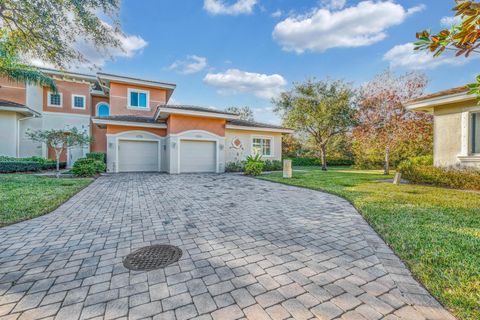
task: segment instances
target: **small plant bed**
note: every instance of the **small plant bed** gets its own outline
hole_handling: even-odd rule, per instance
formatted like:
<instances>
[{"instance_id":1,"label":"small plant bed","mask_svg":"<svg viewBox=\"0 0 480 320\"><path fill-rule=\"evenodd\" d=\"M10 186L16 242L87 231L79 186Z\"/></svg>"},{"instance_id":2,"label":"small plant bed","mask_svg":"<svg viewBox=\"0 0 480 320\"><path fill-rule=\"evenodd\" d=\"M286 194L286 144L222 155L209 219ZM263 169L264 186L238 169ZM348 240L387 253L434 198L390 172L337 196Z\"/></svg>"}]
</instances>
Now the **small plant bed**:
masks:
<instances>
[{"instance_id":1,"label":"small plant bed","mask_svg":"<svg viewBox=\"0 0 480 320\"><path fill-rule=\"evenodd\" d=\"M0 227L43 215L52 211L88 185L94 180L89 178L65 179L54 179L50 177L43 177L31 174L5 174L0 176Z\"/></svg>"},{"instance_id":2,"label":"small plant bed","mask_svg":"<svg viewBox=\"0 0 480 320\"><path fill-rule=\"evenodd\" d=\"M480 198L478 193L430 186L408 184L398 185L375 182L386 178L381 171L371 170L331 169L325 172L319 168L297 167L292 179L283 179L281 172L259 177L260 179L323 191L338 195L350 201L407 265L413 273L431 293L460 319L480 319Z\"/></svg>"}]
</instances>

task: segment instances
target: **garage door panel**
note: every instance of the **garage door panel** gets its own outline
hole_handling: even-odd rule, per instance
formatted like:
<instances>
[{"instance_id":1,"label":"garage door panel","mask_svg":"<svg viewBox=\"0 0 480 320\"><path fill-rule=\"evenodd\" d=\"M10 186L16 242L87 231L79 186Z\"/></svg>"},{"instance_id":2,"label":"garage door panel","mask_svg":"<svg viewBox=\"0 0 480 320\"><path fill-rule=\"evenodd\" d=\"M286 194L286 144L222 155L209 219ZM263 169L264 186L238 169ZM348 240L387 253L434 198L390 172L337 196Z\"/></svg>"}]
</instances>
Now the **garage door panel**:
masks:
<instances>
[{"instance_id":1,"label":"garage door panel","mask_svg":"<svg viewBox=\"0 0 480 320\"><path fill-rule=\"evenodd\" d=\"M139 141L121 140L119 143L119 172L125 172L158 171L158 143L155 141Z\"/></svg>"},{"instance_id":2,"label":"garage door panel","mask_svg":"<svg viewBox=\"0 0 480 320\"><path fill-rule=\"evenodd\" d=\"M185 173L216 172L216 143L212 141L183 140L182 140L180 144L180 172Z\"/></svg>"}]
</instances>

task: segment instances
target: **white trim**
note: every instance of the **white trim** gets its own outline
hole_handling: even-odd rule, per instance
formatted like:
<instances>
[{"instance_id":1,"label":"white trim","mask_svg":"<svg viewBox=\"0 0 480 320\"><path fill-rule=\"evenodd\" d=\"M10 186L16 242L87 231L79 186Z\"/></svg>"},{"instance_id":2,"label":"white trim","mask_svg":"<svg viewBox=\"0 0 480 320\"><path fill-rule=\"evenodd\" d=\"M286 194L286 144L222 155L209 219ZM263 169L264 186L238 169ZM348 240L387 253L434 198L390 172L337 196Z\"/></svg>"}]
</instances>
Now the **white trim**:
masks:
<instances>
[{"instance_id":1,"label":"white trim","mask_svg":"<svg viewBox=\"0 0 480 320\"><path fill-rule=\"evenodd\" d=\"M0 106L0 111L8 111L13 112L20 113L24 115L26 114L32 115L36 117L41 117L41 114L38 112L32 109L30 109L27 107L22 107L4 106Z\"/></svg>"},{"instance_id":2,"label":"white trim","mask_svg":"<svg viewBox=\"0 0 480 320\"><path fill-rule=\"evenodd\" d=\"M87 96L83 95L72 94L71 97L71 108L73 109L82 110L86 110L86 97ZM75 107L74 103L75 101L73 100L77 97L83 98L83 107Z\"/></svg>"},{"instance_id":3,"label":"white trim","mask_svg":"<svg viewBox=\"0 0 480 320\"><path fill-rule=\"evenodd\" d=\"M123 138L118 136L115 140L116 146L116 158L115 173L119 173L119 165L120 167L119 158L119 147L120 141L144 141L157 142L157 149L158 163L157 172L161 172L161 153L162 139L155 139L135 138L127 137ZM135 132L140 133L147 133L149 132L139 131L127 131L121 133L123 134L127 132L130 133Z\"/></svg>"},{"instance_id":4,"label":"white trim","mask_svg":"<svg viewBox=\"0 0 480 320\"><path fill-rule=\"evenodd\" d=\"M69 77L85 80L92 82L94 82L98 79L93 75L89 75L72 72L55 70L53 69L44 68L40 68L40 70L44 73L52 75L62 76L71 76Z\"/></svg>"},{"instance_id":5,"label":"white trim","mask_svg":"<svg viewBox=\"0 0 480 320\"><path fill-rule=\"evenodd\" d=\"M261 154L262 158L271 158L275 157L274 142L274 137L272 136L255 135L251 135L250 138L251 148L250 146L251 155L255 155L255 153L253 151L254 147L253 146L253 140L256 139L270 140L270 155L265 155Z\"/></svg>"},{"instance_id":6,"label":"white trim","mask_svg":"<svg viewBox=\"0 0 480 320\"><path fill-rule=\"evenodd\" d=\"M225 138L224 136L220 136L214 133L207 131L203 130L199 130L193 129L194 130L183 131L179 133L169 134L168 133L167 137L176 137L183 136L183 135L191 133L206 134L213 136L220 139L221 138Z\"/></svg>"},{"instance_id":7,"label":"white trim","mask_svg":"<svg viewBox=\"0 0 480 320\"><path fill-rule=\"evenodd\" d=\"M109 103L104 101L101 101L97 103L95 107L95 115L98 116L98 107L102 104L106 104L108 106L109 110L109 116L110 114L110 105Z\"/></svg>"},{"instance_id":8,"label":"white trim","mask_svg":"<svg viewBox=\"0 0 480 320\"><path fill-rule=\"evenodd\" d=\"M128 88L127 91L127 109L138 110L146 111L150 111L150 91L146 90L137 89L133 88ZM132 106L131 103L131 94L132 92L139 93L145 93L146 95L146 107L136 106ZM140 96L139 99L140 101Z\"/></svg>"},{"instance_id":9,"label":"white trim","mask_svg":"<svg viewBox=\"0 0 480 320\"><path fill-rule=\"evenodd\" d=\"M156 114L154 119L158 119L161 113L172 114L188 115L202 117L216 118L227 119L239 119L239 116L235 115L230 115L218 112L212 111L213 112L204 111L200 111L190 110L175 108L163 107L159 107Z\"/></svg>"},{"instance_id":10,"label":"white trim","mask_svg":"<svg viewBox=\"0 0 480 320\"><path fill-rule=\"evenodd\" d=\"M462 112L461 115L461 149L459 157L460 156L468 156L470 152L470 147L469 149L470 143L470 120L470 114L467 110L467 112Z\"/></svg>"},{"instance_id":11,"label":"white trim","mask_svg":"<svg viewBox=\"0 0 480 320\"><path fill-rule=\"evenodd\" d=\"M410 110L421 109L428 109L432 108L436 106L455 103L464 101L475 100L477 96L469 94L465 92L461 93L453 94L419 101L415 102L407 103L405 104L406 108Z\"/></svg>"},{"instance_id":12,"label":"white trim","mask_svg":"<svg viewBox=\"0 0 480 320\"><path fill-rule=\"evenodd\" d=\"M193 137L179 137L178 139L177 158L178 156L177 163L178 173L181 174L182 172L180 164L181 156L181 144L182 140L189 141L200 141L215 142L215 150L216 154L215 156L216 160L215 167L215 173L219 173L219 162L220 164L219 157L219 152L220 144L219 139L213 138L203 137L199 138Z\"/></svg>"},{"instance_id":13,"label":"white trim","mask_svg":"<svg viewBox=\"0 0 480 320\"><path fill-rule=\"evenodd\" d=\"M92 117L88 114L79 114L63 112L59 112L43 111L43 115L58 116L80 117L85 118L89 118Z\"/></svg>"},{"instance_id":14,"label":"white trim","mask_svg":"<svg viewBox=\"0 0 480 320\"><path fill-rule=\"evenodd\" d=\"M60 105L52 105L50 101L51 101L51 95L55 93L49 91L47 95L47 105L48 107L61 108L63 107L63 93L58 92L54 94L57 94L60 96Z\"/></svg>"},{"instance_id":15,"label":"white trim","mask_svg":"<svg viewBox=\"0 0 480 320\"><path fill-rule=\"evenodd\" d=\"M135 127L156 128L162 129L166 129L167 125L163 123L146 123L138 122L120 121L101 119L92 118L92 122L95 124L116 125Z\"/></svg>"},{"instance_id":16,"label":"white trim","mask_svg":"<svg viewBox=\"0 0 480 320\"><path fill-rule=\"evenodd\" d=\"M113 134L106 134L107 137L117 137L121 136L125 134L145 134L152 135L156 137L161 140L165 139L167 137L160 136L154 133L148 132L150 131L136 130L133 130L129 131L124 131L119 133Z\"/></svg>"},{"instance_id":17,"label":"white trim","mask_svg":"<svg viewBox=\"0 0 480 320\"><path fill-rule=\"evenodd\" d=\"M294 130L290 129L276 128L270 128L256 127L242 126L227 124L226 129L242 130L249 131L256 131L267 132L286 133L294 133Z\"/></svg>"},{"instance_id":18,"label":"white trim","mask_svg":"<svg viewBox=\"0 0 480 320\"><path fill-rule=\"evenodd\" d=\"M133 84L143 86L153 87L158 88L169 89L173 90L177 87L176 86L175 84L165 83L156 81L148 80L144 80L127 77L108 74L102 73L97 73L97 77L99 80L104 79L110 81L112 81L122 83Z\"/></svg>"}]
</instances>

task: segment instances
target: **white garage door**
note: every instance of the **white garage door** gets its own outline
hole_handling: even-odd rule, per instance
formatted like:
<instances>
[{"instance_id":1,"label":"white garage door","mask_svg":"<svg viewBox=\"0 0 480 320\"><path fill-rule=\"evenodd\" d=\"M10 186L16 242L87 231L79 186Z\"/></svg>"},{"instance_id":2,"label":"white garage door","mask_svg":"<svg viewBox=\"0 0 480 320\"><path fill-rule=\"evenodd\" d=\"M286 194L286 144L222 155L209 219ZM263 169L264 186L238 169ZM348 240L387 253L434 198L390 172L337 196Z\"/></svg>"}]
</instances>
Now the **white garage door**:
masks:
<instances>
[{"instance_id":1,"label":"white garage door","mask_svg":"<svg viewBox=\"0 0 480 320\"><path fill-rule=\"evenodd\" d=\"M118 158L120 172L158 171L158 143L154 141L138 141L120 140L119 145L119 160Z\"/></svg>"},{"instance_id":2,"label":"white garage door","mask_svg":"<svg viewBox=\"0 0 480 320\"><path fill-rule=\"evenodd\" d=\"M183 173L208 172L216 172L216 143L211 141L182 140L180 145L180 172Z\"/></svg>"}]
</instances>

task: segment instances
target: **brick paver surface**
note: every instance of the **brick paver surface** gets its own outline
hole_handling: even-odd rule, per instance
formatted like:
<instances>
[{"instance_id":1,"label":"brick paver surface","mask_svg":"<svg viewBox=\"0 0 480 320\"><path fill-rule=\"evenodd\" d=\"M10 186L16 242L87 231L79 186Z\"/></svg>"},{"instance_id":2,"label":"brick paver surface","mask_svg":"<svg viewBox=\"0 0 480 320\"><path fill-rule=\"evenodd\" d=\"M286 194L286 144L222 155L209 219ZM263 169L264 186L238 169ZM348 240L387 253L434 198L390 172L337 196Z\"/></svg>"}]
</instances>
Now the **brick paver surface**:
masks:
<instances>
[{"instance_id":1,"label":"brick paver surface","mask_svg":"<svg viewBox=\"0 0 480 320\"><path fill-rule=\"evenodd\" d=\"M276 184L235 175L172 175L139 173L103 176L50 214L0 229L0 319L192 319L368 319L454 319L413 278L401 262L347 201L328 194ZM133 250L148 245L167 243L179 246L184 251L180 261L164 269L146 272L130 271L123 266L122 259Z\"/></svg>"}]
</instances>

